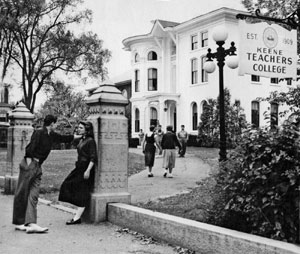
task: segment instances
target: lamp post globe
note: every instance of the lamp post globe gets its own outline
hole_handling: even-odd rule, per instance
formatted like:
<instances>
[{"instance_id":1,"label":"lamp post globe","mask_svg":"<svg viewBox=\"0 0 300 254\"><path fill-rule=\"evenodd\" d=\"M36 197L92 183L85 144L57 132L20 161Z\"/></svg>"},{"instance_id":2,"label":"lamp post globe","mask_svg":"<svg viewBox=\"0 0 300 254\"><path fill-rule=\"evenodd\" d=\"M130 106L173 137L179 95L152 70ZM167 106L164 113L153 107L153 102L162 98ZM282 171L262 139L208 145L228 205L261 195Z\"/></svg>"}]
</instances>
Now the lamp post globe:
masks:
<instances>
[{"instance_id":1,"label":"lamp post globe","mask_svg":"<svg viewBox=\"0 0 300 254\"><path fill-rule=\"evenodd\" d=\"M216 68L216 64L212 61L207 61L205 62L203 67L206 72L208 73L212 73L214 72Z\"/></svg>"},{"instance_id":2,"label":"lamp post globe","mask_svg":"<svg viewBox=\"0 0 300 254\"><path fill-rule=\"evenodd\" d=\"M224 43L228 37L228 33L226 28L224 27L226 26L219 26L215 28L214 27L212 34L212 38L217 42L223 41Z\"/></svg>"},{"instance_id":3,"label":"lamp post globe","mask_svg":"<svg viewBox=\"0 0 300 254\"><path fill-rule=\"evenodd\" d=\"M226 63L228 67L232 69L236 69L238 66L239 59L237 55L229 55L226 60Z\"/></svg>"}]
</instances>

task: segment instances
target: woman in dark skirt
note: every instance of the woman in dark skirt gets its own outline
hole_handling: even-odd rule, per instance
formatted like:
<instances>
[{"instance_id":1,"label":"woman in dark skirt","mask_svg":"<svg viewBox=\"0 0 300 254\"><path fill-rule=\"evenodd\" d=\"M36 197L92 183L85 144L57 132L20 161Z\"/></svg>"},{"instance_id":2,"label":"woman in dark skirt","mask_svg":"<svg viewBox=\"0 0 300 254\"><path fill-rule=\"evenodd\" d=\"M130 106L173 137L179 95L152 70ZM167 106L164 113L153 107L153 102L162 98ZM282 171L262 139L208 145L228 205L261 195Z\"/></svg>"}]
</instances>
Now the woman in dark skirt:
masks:
<instances>
[{"instance_id":1,"label":"woman in dark skirt","mask_svg":"<svg viewBox=\"0 0 300 254\"><path fill-rule=\"evenodd\" d=\"M161 148L158 142L156 141L154 132L155 128L154 126L150 126L150 132L145 134L142 146L144 155L145 155L145 165L147 169L148 167L148 177L153 177L152 168L154 164L156 147L157 146L160 150L161 152Z\"/></svg>"},{"instance_id":2,"label":"woman in dark skirt","mask_svg":"<svg viewBox=\"0 0 300 254\"><path fill-rule=\"evenodd\" d=\"M83 213L90 200L90 194L92 190L93 186L94 174L94 167L97 162L97 152L95 140L94 141L93 127L92 123L88 122L80 122L78 128L78 134L82 136L77 147L78 157L75 165L75 169L69 174L62 184L59 195L59 201L67 202L77 206L79 206L75 215L71 220L66 223L68 225L77 224L81 224L81 216Z\"/></svg>"}]
</instances>

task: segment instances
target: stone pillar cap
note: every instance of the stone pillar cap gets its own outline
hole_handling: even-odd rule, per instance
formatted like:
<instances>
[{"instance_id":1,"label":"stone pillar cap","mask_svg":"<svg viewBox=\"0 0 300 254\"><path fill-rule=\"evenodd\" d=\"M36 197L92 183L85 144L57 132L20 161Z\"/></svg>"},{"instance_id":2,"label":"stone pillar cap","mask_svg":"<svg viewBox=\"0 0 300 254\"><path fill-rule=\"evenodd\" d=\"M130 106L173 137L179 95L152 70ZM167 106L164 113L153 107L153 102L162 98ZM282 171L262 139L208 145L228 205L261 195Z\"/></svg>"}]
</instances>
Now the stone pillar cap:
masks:
<instances>
[{"instance_id":1,"label":"stone pillar cap","mask_svg":"<svg viewBox=\"0 0 300 254\"><path fill-rule=\"evenodd\" d=\"M94 90L90 96L85 100L87 104L93 104L101 102L104 103L118 104L122 104L127 105L128 103L128 99L123 96L121 92L118 88L116 88L115 84L109 81L105 81L107 82L101 84L98 88Z\"/></svg>"},{"instance_id":2,"label":"stone pillar cap","mask_svg":"<svg viewBox=\"0 0 300 254\"><path fill-rule=\"evenodd\" d=\"M9 118L12 119L28 119L32 120L34 117L34 116L30 111L25 105L23 102L20 102L16 107L16 108L11 111L9 115Z\"/></svg>"}]
</instances>

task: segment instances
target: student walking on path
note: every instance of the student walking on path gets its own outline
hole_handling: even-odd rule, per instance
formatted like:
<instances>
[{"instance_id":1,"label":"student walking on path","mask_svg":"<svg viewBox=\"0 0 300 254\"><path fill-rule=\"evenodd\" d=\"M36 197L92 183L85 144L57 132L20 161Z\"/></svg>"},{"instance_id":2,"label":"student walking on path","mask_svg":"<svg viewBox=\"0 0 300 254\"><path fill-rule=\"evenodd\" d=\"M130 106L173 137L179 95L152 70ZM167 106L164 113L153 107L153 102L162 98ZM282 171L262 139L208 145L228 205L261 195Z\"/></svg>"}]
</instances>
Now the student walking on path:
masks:
<instances>
[{"instance_id":1,"label":"student walking on path","mask_svg":"<svg viewBox=\"0 0 300 254\"><path fill-rule=\"evenodd\" d=\"M37 206L39 194L42 172L41 166L48 156L51 150L52 144L55 142L59 143L62 142L71 142L75 136L71 135L61 135L55 132L57 118L52 115L47 115L44 120L44 126L41 128L34 131L31 137L31 141L26 147L25 155L20 164L20 172L14 198L13 209L13 222L16 226L16 230L26 231L28 233L42 233L48 231L48 228L40 227L37 223Z\"/></svg>"},{"instance_id":2,"label":"student walking on path","mask_svg":"<svg viewBox=\"0 0 300 254\"><path fill-rule=\"evenodd\" d=\"M176 146L180 147L179 148L179 152L181 150L181 146L176 136L177 135L173 133L173 126L169 125L168 127L167 125L167 132L163 135L162 139L163 159L163 168L165 168L165 171L163 176L166 177L172 178L173 177L172 173L174 166L175 168L176 154Z\"/></svg>"},{"instance_id":3,"label":"student walking on path","mask_svg":"<svg viewBox=\"0 0 300 254\"><path fill-rule=\"evenodd\" d=\"M94 138L93 126L91 122L85 122L81 121L78 127L78 134L82 136L82 137L77 147L78 157L77 161L75 165L75 169L69 174L62 184L59 195L59 201L68 202L78 207L75 216L70 220L66 222L67 225L80 224L81 222L81 217L86 207L89 203L92 190L94 183L95 165L97 162L97 153L96 144Z\"/></svg>"},{"instance_id":4,"label":"student walking on path","mask_svg":"<svg viewBox=\"0 0 300 254\"><path fill-rule=\"evenodd\" d=\"M179 154L179 157L184 157L184 156L186 152L186 147L188 139L188 134L186 130L185 132L185 126L183 125L181 125L181 131L178 132L177 135L179 141L181 145L181 150Z\"/></svg>"},{"instance_id":5,"label":"student walking on path","mask_svg":"<svg viewBox=\"0 0 300 254\"><path fill-rule=\"evenodd\" d=\"M156 145L159 149L161 154L162 149L158 141L155 139L155 135L154 130L155 132L155 128L154 126L150 126L150 132L145 134L144 139L142 145L143 152L145 157L145 165L148 170L148 177L153 177L152 169L154 164L155 157Z\"/></svg>"}]
</instances>

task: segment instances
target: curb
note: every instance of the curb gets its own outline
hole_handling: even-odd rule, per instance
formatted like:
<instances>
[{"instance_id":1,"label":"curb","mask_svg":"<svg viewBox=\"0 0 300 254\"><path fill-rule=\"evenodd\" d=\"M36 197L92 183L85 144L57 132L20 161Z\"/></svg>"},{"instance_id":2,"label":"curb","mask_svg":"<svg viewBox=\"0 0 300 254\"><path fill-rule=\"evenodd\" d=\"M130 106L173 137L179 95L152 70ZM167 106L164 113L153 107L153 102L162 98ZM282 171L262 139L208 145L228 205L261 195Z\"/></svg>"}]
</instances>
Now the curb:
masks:
<instances>
[{"instance_id":1,"label":"curb","mask_svg":"<svg viewBox=\"0 0 300 254\"><path fill-rule=\"evenodd\" d=\"M53 202L51 201L39 198L39 203L52 207L59 210L73 214L76 214L76 209L74 209L58 204L53 204Z\"/></svg>"}]
</instances>

